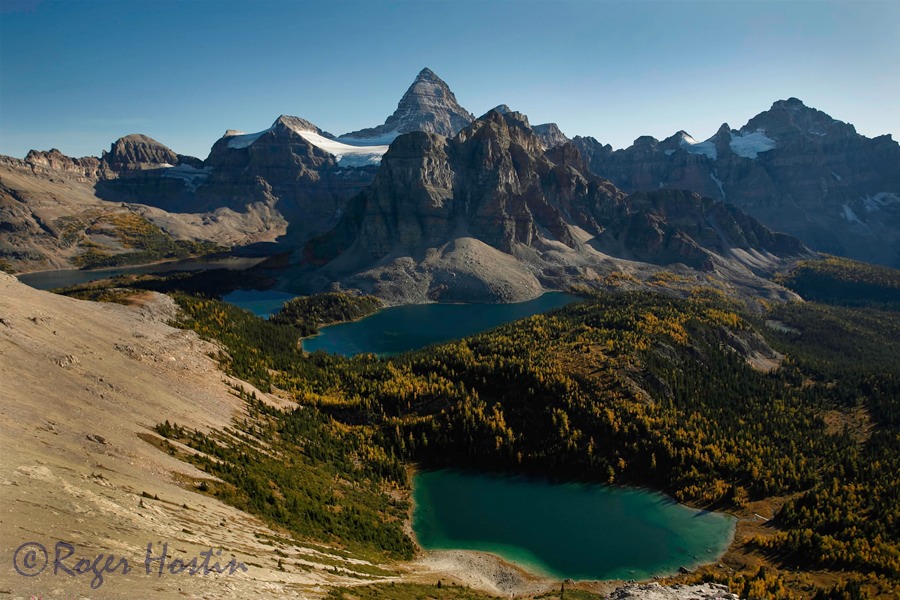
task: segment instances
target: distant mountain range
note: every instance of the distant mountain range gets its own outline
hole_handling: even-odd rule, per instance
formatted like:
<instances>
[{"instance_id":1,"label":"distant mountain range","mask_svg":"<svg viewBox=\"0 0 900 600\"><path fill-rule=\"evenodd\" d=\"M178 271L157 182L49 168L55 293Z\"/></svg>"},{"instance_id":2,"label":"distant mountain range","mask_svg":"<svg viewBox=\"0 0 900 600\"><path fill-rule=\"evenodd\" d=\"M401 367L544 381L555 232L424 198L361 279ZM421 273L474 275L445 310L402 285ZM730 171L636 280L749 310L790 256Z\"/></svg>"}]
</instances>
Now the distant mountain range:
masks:
<instances>
[{"instance_id":1,"label":"distant mountain range","mask_svg":"<svg viewBox=\"0 0 900 600\"><path fill-rule=\"evenodd\" d=\"M857 133L854 127L791 98L777 102L736 131L724 123L713 137L699 143L683 130L660 142L652 137L639 137L631 147L618 151L591 138L577 137L573 140L596 175L608 178L627 193L663 189L687 189L737 206L771 228L794 235L816 250L900 268L900 146L888 135L870 139Z\"/></svg>"},{"instance_id":2,"label":"distant mountain range","mask_svg":"<svg viewBox=\"0 0 900 600\"><path fill-rule=\"evenodd\" d=\"M871 139L796 100L779 101L737 131L725 125L710 139L699 143L683 131L661 142L644 136L627 149L615 151L591 138L568 139L554 123L531 126L526 117L502 104L479 119L460 106L448 85L427 68L422 70L383 125L335 136L299 117L280 116L269 129L252 134L229 130L213 146L206 160L180 155L149 137L131 134L116 141L101 157L69 158L55 150L29 153L24 160L0 156L0 260L19 270L66 267L84 253L128 254L134 250L115 229L121 220L98 221L104 213L135 212L173 238L212 241L229 246L251 246L268 254L290 252L297 287L324 287L335 282L370 289L401 302L431 299L517 299L617 270L639 273L654 264L749 281L786 258L810 252L799 240L772 231L790 233L815 249L895 266L900 266L900 147L888 136Z\"/></svg>"}]
</instances>

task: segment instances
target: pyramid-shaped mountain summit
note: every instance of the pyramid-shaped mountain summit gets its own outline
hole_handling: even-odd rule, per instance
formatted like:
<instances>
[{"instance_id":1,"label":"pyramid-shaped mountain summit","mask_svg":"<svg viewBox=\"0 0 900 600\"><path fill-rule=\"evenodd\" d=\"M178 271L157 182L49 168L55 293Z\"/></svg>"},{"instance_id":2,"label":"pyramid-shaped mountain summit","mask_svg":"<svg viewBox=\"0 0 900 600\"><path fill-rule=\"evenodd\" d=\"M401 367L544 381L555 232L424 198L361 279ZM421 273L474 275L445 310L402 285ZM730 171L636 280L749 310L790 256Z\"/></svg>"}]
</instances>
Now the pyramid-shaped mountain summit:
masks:
<instances>
[{"instance_id":1,"label":"pyramid-shaped mountain summit","mask_svg":"<svg viewBox=\"0 0 900 600\"><path fill-rule=\"evenodd\" d=\"M395 112L387 118L383 125L344 134L338 139L347 139L364 140L368 143L389 143L399 135L415 131L434 133L446 136L453 136L476 119L471 113L461 106L447 84L430 69L424 67L402 97Z\"/></svg>"}]
</instances>

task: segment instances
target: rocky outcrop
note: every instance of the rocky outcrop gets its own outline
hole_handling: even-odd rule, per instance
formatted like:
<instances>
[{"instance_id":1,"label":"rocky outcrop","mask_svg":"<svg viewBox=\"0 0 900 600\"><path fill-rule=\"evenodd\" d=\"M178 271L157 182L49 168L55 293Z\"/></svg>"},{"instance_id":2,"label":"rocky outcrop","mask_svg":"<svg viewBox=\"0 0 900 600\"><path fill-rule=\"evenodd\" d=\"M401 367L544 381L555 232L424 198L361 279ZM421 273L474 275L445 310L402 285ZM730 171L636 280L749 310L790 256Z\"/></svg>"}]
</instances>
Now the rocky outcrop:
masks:
<instances>
[{"instance_id":1,"label":"rocky outcrop","mask_svg":"<svg viewBox=\"0 0 900 600\"><path fill-rule=\"evenodd\" d=\"M657 264L681 263L703 270L711 270L714 266L713 254L731 257L736 251L760 252L774 256L796 256L809 252L798 239L770 230L735 207L683 190L660 190L655 192L634 194L628 197L628 217L616 227L606 229L599 237L608 248L622 247L621 254L640 260Z\"/></svg>"},{"instance_id":2,"label":"rocky outcrop","mask_svg":"<svg viewBox=\"0 0 900 600\"><path fill-rule=\"evenodd\" d=\"M413 83L402 97L395 112L382 125L344 134L338 139L352 139L363 140L380 139L388 143L401 134L417 131L453 136L474 120L474 116L461 106L447 84L428 68L423 68Z\"/></svg>"},{"instance_id":3,"label":"rocky outcrop","mask_svg":"<svg viewBox=\"0 0 900 600\"><path fill-rule=\"evenodd\" d=\"M179 156L166 146L147 136L140 134L131 134L118 139L112 144L108 152L104 152L101 158L101 162L104 168L114 172L138 171L148 169L156 169L167 166L174 166L179 163Z\"/></svg>"},{"instance_id":4,"label":"rocky outcrop","mask_svg":"<svg viewBox=\"0 0 900 600\"><path fill-rule=\"evenodd\" d=\"M430 277L430 283L465 279L473 290L498 278L516 279L505 257L550 287L559 285L560 268L573 276L609 257L664 265L678 263L706 271L738 256L753 258L762 269L767 258L807 253L801 242L772 232L738 210L689 192L660 191L628 197L608 181L590 173L575 145L565 144L547 150L521 113L493 110L452 138L420 132L398 137L384 157L374 183L353 199L339 224L332 231L311 241L304 250L305 264L323 269L330 279L378 272L380 277L411 277L410 286ZM484 269L479 273L467 268L468 261L480 262ZM455 260L452 255L464 247L466 260ZM436 262L435 252L446 259Z\"/></svg>"},{"instance_id":5,"label":"rocky outcrop","mask_svg":"<svg viewBox=\"0 0 900 600\"><path fill-rule=\"evenodd\" d=\"M535 134L540 139L542 144L545 149L553 148L569 142L569 138L562 133L556 123L547 123L533 126L533 130Z\"/></svg>"},{"instance_id":6,"label":"rocky outcrop","mask_svg":"<svg viewBox=\"0 0 900 600\"><path fill-rule=\"evenodd\" d=\"M558 152L556 163L545 155L540 140L531 130L525 117L518 113L492 111L452 138L419 132L397 138L385 156L374 183L356 198L338 230L309 246L310 257L328 261L353 243L358 251L376 261L394 251L414 252L439 245L454 237L471 236L503 252L512 253L517 246L535 246L543 239L560 242L571 249L580 244L564 212L573 214L583 221L590 218L583 214L585 208L602 211L602 206L620 201L625 197L611 185L595 177L589 182L579 171L580 157L574 152Z\"/></svg>"},{"instance_id":7,"label":"rocky outcrop","mask_svg":"<svg viewBox=\"0 0 900 600\"><path fill-rule=\"evenodd\" d=\"M30 150L23 161L36 173L48 175L52 172L62 172L83 179L97 179L101 161L95 157L72 158L65 155L55 148L48 151Z\"/></svg>"},{"instance_id":8,"label":"rocky outcrop","mask_svg":"<svg viewBox=\"0 0 900 600\"><path fill-rule=\"evenodd\" d=\"M662 141L649 137L638 138L630 148L615 151L591 138L576 137L573 141L595 174L605 177L627 192L667 189L686 189L735 205L773 229L798 237L814 249L891 266L900 266L900 146L887 135L871 139L858 134L854 128L793 98L775 102L769 110L759 114L738 131L724 123L714 136L700 143L682 131Z\"/></svg>"},{"instance_id":9,"label":"rocky outcrop","mask_svg":"<svg viewBox=\"0 0 900 600\"><path fill-rule=\"evenodd\" d=\"M646 584L632 584L618 588L608 596L608 600L739 600L739 595L730 592L727 586L710 583L691 585L678 584L671 586L663 586L654 582Z\"/></svg>"},{"instance_id":10,"label":"rocky outcrop","mask_svg":"<svg viewBox=\"0 0 900 600\"><path fill-rule=\"evenodd\" d=\"M202 180L195 177L189 181L184 180L190 174L202 174L203 161L197 158L178 154L160 142L141 134L131 134L118 139L111 146L109 152L104 152L100 160L100 178L96 185L97 195L106 200L141 204L176 212L201 212L193 199L192 193Z\"/></svg>"}]
</instances>

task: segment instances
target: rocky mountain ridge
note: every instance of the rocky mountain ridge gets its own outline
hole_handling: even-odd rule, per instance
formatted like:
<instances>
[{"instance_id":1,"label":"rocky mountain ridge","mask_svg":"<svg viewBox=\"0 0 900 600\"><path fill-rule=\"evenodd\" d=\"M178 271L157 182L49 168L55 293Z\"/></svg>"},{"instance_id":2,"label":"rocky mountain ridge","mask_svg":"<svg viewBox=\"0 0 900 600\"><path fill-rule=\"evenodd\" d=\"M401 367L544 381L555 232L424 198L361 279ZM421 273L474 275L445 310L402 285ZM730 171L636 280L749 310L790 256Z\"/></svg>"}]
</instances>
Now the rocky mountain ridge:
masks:
<instances>
[{"instance_id":1,"label":"rocky mountain ridge","mask_svg":"<svg viewBox=\"0 0 900 600\"><path fill-rule=\"evenodd\" d=\"M670 190L628 196L606 180L591 174L573 143L547 149L521 113L493 110L452 138L419 132L397 138L385 155L373 184L352 199L339 224L330 233L313 239L304 250L304 264L318 268L321 283L337 280L389 297L396 294L395 280L405 281L405 292L416 288L420 297L449 300L462 288L481 299L505 299L527 297L543 287L559 289L607 263L619 261L685 266L710 273L718 268L760 270L778 261L778 256L801 255L809 252L799 241L771 231L735 209L691 193Z\"/></svg>"},{"instance_id":2,"label":"rocky mountain ridge","mask_svg":"<svg viewBox=\"0 0 900 600\"><path fill-rule=\"evenodd\" d=\"M75 179L99 200L138 208L168 231L183 217L201 225L190 230L195 237L255 243L262 253L293 253L290 263L326 275L345 278L408 259L419 268L429 256L445 266L426 269L429 282L416 297L443 297L460 282L457 256L468 255L467 279L475 289L503 271L509 293L487 293L488 298L531 296L576 278L606 259L636 264L673 265L710 272L723 266L762 274L784 256L806 252L800 244L772 232L730 205L741 206L775 230L794 231L816 248L847 248L822 242L854 238L867 241L870 256L896 251L892 216L900 211L900 194L892 182L895 143L887 136L869 141L844 124L795 100L781 101L737 131L724 124L712 138L699 142L683 131L661 141L645 136L628 149L615 151L591 138L568 139L554 123L531 126L525 116L502 104L477 121L459 105L449 87L429 69L422 70L384 126L367 130L370 137L335 136L302 118L282 115L267 129L251 134L230 130L216 142L205 160L180 155L153 139L135 134L118 139L100 158L69 159L57 151L29 153L25 161L0 161L38 179L16 178L17 189L2 188L8 212L28 212L34 189ZM28 231L46 231L47 245L64 244L59 227L41 228L40 222L63 217L61 201L52 216L29 220ZM817 189L842 202L839 214L821 210ZM0 253L16 264L19 255L0 244ZM846 200L866 188L860 207ZM398 271L392 266L379 277L393 278ZM846 231L833 233L836 218ZM819 181L826 166L830 182Z\"/></svg>"},{"instance_id":3,"label":"rocky mountain ridge","mask_svg":"<svg viewBox=\"0 0 900 600\"><path fill-rule=\"evenodd\" d=\"M900 265L900 146L888 135L871 139L857 133L855 128L793 98L775 102L769 110L759 114L737 131L724 123L712 137L699 143L683 130L662 141L648 136L637 138L631 147L617 151L590 138L576 137L574 141L595 174L608 178L627 193L663 189L686 189L735 205L774 229L795 235L817 250L896 267Z\"/></svg>"}]
</instances>

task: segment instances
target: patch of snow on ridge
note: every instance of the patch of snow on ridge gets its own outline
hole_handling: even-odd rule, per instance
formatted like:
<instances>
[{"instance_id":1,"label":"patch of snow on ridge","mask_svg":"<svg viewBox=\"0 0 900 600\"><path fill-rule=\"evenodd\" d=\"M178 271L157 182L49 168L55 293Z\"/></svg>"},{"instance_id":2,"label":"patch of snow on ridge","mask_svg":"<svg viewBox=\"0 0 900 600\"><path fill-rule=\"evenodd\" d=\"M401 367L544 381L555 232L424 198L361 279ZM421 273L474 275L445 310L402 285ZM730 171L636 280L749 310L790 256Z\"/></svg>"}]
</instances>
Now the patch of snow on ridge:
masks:
<instances>
[{"instance_id":1,"label":"patch of snow on ridge","mask_svg":"<svg viewBox=\"0 0 900 600\"><path fill-rule=\"evenodd\" d=\"M228 139L227 144L228 148L237 149L247 148L263 135L271 130L271 128L267 129L258 133L246 134L231 130L227 131L225 135Z\"/></svg>"},{"instance_id":2,"label":"patch of snow on ridge","mask_svg":"<svg viewBox=\"0 0 900 600\"><path fill-rule=\"evenodd\" d=\"M316 131L309 129L310 125L299 119L282 117L280 121L309 143L336 157L339 166L346 167L360 167L378 165L388 148L388 144L400 134L396 131L373 139L363 139L345 138L340 141L322 135ZM277 122L272 127L260 132L250 134L229 130L226 134L228 148L235 149L247 148L276 126ZM373 142L387 142L377 145Z\"/></svg>"},{"instance_id":3,"label":"patch of snow on ridge","mask_svg":"<svg viewBox=\"0 0 900 600\"><path fill-rule=\"evenodd\" d=\"M710 173L710 177L714 182L717 186L720 192L723 202L726 198L725 193L723 188L722 181L718 178L717 173Z\"/></svg>"},{"instance_id":4,"label":"patch of snow on ridge","mask_svg":"<svg viewBox=\"0 0 900 600\"><path fill-rule=\"evenodd\" d=\"M208 177L212 170L212 167L207 167L200 169L187 164L182 164L175 167L168 168L162 173L162 177L178 179L182 180L187 188L191 191L196 191L199 186L203 184Z\"/></svg>"},{"instance_id":5,"label":"patch of snow on ridge","mask_svg":"<svg viewBox=\"0 0 900 600\"><path fill-rule=\"evenodd\" d=\"M849 222L863 224L862 222L855 213L848 205L844 204L842 213L843 217Z\"/></svg>"},{"instance_id":6,"label":"patch of snow on ridge","mask_svg":"<svg viewBox=\"0 0 900 600\"><path fill-rule=\"evenodd\" d=\"M315 132L309 131L297 131L297 134L313 145L335 156L340 166L349 167L359 167L379 164L382 157L388 149L388 145L355 146L325 137Z\"/></svg>"},{"instance_id":7,"label":"patch of snow on ridge","mask_svg":"<svg viewBox=\"0 0 900 600\"><path fill-rule=\"evenodd\" d=\"M759 130L751 133L744 133L736 135L732 134L732 139L729 145L734 153L739 156L750 159L757 159L759 153L766 152L771 150L777 147L777 141L767 137L763 131Z\"/></svg>"},{"instance_id":8,"label":"patch of snow on ridge","mask_svg":"<svg viewBox=\"0 0 900 600\"><path fill-rule=\"evenodd\" d=\"M703 142L699 142L686 133L682 133L680 145L690 154L702 154L713 160L717 160L717 151L715 145L712 140L707 140Z\"/></svg>"},{"instance_id":9,"label":"patch of snow on ridge","mask_svg":"<svg viewBox=\"0 0 900 600\"><path fill-rule=\"evenodd\" d=\"M889 192L880 192L872 196L867 196L862 199L867 212L873 212L891 204L900 203L900 195Z\"/></svg>"}]
</instances>

